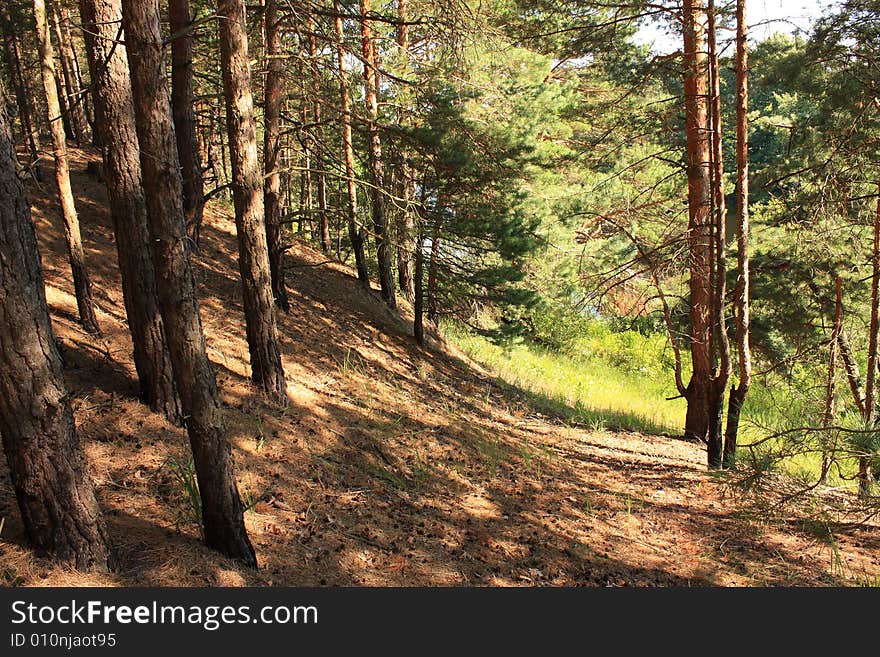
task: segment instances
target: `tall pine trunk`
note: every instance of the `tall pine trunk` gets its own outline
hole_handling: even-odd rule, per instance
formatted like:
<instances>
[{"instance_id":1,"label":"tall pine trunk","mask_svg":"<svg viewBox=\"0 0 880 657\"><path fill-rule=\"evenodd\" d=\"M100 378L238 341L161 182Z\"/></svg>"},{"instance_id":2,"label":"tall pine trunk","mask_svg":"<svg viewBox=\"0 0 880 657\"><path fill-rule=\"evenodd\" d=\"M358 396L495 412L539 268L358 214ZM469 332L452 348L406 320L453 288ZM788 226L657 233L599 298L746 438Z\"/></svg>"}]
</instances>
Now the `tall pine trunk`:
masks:
<instances>
[{"instance_id":1,"label":"tall pine trunk","mask_svg":"<svg viewBox=\"0 0 880 657\"><path fill-rule=\"evenodd\" d=\"M737 102L736 109L737 173L737 262L738 278L735 291L736 339L739 381L731 390L729 399L725 443L724 460L727 467L735 467L739 420L751 383L752 370L750 344L750 273L749 250L749 221L750 203L748 114L749 100L748 71L748 31L746 7L746 0L737 0L736 13L737 32L736 71Z\"/></svg>"},{"instance_id":2,"label":"tall pine trunk","mask_svg":"<svg viewBox=\"0 0 880 657\"><path fill-rule=\"evenodd\" d=\"M84 329L93 334L99 335L100 331L94 309L90 281L86 268L79 223L71 187L65 132L61 119L61 112L55 80L54 56L50 37L45 0L33 0L41 73L46 99L48 120L52 137L56 184L59 194L65 228L65 235L80 320Z\"/></svg>"},{"instance_id":3,"label":"tall pine trunk","mask_svg":"<svg viewBox=\"0 0 880 657\"><path fill-rule=\"evenodd\" d=\"M402 162L394 173L396 195L402 200L403 207L397 212L396 232L397 236L396 250L399 288L409 302L414 302L415 294L412 265L413 254L416 247L414 231L414 214L410 205L414 195L411 170L403 153ZM396 42L400 55L408 60L409 55L408 20L408 0L398 0L397 6L399 24L396 30ZM398 110L398 123L404 123L404 112L402 108Z\"/></svg>"},{"instance_id":4,"label":"tall pine trunk","mask_svg":"<svg viewBox=\"0 0 880 657\"><path fill-rule=\"evenodd\" d=\"M1 15L5 57L12 81L24 141L28 147L31 161L29 168L37 177L40 157L39 128L36 122L36 109L24 74L19 43L12 21L8 6L4 5Z\"/></svg>"},{"instance_id":5,"label":"tall pine trunk","mask_svg":"<svg viewBox=\"0 0 880 657\"><path fill-rule=\"evenodd\" d=\"M686 393L687 407L685 437L706 443L708 436L713 393L712 314L714 299L711 281L713 262L713 251L711 230L710 161L710 144L708 124L705 36L701 21L703 12L699 0L685 0L683 5L684 17L684 74L689 220L687 235L690 275L690 336L693 373Z\"/></svg>"},{"instance_id":6,"label":"tall pine trunk","mask_svg":"<svg viewBox=\"0 0 880 657\"><path fill-rule=\"evenodd\" d=\"M76 142L80 146L85 146L91 140L91 134L84 107L85 96L80 87L80 80L76 68L72 45L69 39L69 31L62 28L62 18L57 8L53 5L52 10L53 25L58 46L58 53L62 76L66 93L66 104L70 122ZM69 15L65 11L65 17L69 20Z\"/></svg>"},{"instance_id":7,"label":"tall pine trunk","mask_svg":"<svg viewBox=\"0 0 880 657\"><path fill-rule=\"evenodd\" d=\"M0 431L13 485L27 535L35 547L80 569L107 570L112 564L107 532L87 470L84 454L77 437L68 394L63 379L62 365L51 327L45 295L45 288L36 238L24 189L16 170L16 156L6 120L5 101L0 87L0 204L0 309Z\"/></svg>"},{"instance_id":8,"label":"tall pine trunk","mask_svg":"<svg viewBox=\"0 0 880 657\"><path fill-rule=\"evenodd\" d=\"M123 0L123 21L128 51L143 175L159 301L165 326L177 387L180 393L199 486L205 540L209 546L230 557L256 567L256 558L243 522L243 510L235 480L231 455L215 380L207 355L200 317L195 283L188 253L182 187L165 66L158 0Z\"/></svg>"},{"instance_id":9,"label":"tall pine trunk","mask_svg":"<svg viewBox=\"0 0 880 657\"><path fill-rule=\"evenodd\" d=\"M327 196L327 187L325 170L324 141L324 132L322 122L323 105L321 95L320 72L317 65L317 40L314 31L314 23L310 18L309 23L309 54L312 67L311 73L312 81L314 130L316 134L314 142L315 178L318 206L319 233L322 252L326 254L330 253L331 243L328 215Z\"/></svg>"},{"instance_id":10,"label":"tall pine trunk","mask_svg":"<svg viewBox=\"0 0 880 657\"><path fill-rule=\"evenodd\" d=\"M281 152L281 109L283 76L284 68L279 29L279 16L277 0L266 0L264 12L265 53L267 61L264 95L264 169L263 192L267 243L273 298L278 307L285 311L290 310L285 283L284 258L284 245L281 215L281 176L279 170L279 159Z\"/></svg>"},{"instance_id":11,"label":"tall pine trunk","mask_svg":"<svg viewBox=\"0 0 880 657\"><path fill-rule=\"evenodd\" d=\"M341 126L346 177L347 205L346 209L349 238L355 258L358 279L365 288L370 289L370 284L364 245L365 240L362 228L358 225L357 208L357 189L355 177L355 162L352 133L352 119L347 77L345 71L344 33L339 0L334 0L333 8L334 14L334 28L336 36L336 47L341 103Z\"/></svg>"},{"instance_id":12,"label":"tall pine trunk","mask_svg":"<svg viewBox=\"0 0 880 657\"><path fill-rule=\"evenodd\" d=\"M134 362L138 377L141 397L145 403L174 422L181 421L179 400L176 392L170 356L167 349L164 325L159 308L153 263L150 254L150 243L128 63L127 51L123 44L114 43L122 16L121 0L79 0L91 74L96 118L96 133L102 146L105 182L107 187L119 262L125 308L133 344Z\"/></svg>"},{"instance_id":13,"label":"tall pine trunk","mask_svg":"<svg viewBox=\"0 0 880 657\"><path fill-rule=\"evenodd\" d=\"M279 348L264 213L262 175L257 156L256 129L253 107L244 2L240 0L218 0L220 46L230 151L233 196L239 251L239 265L242 282L246 325L253 381L267 394L280 402L286 401L286 385Z\"/></svg>"},{"instance_id":14,"label":"tall pine trunk","mask_svg":"<svg viewBox=\"0 0 880 657\"><path fill-rule=\"evenodd\" d=\"M192 22L188 0L169 0L169 22L173 39L171 43L171 99L177 147L183 180L184 206L188 234L196 246L199 241L204 202L204 185L198 144L197 125L194 109L193 70L193 37L191 31Z\"/></svg>"},{"instance_id":15,"label":"tall pine trunk","mask_svg":"<svg viewBox=\"0 0 880 657\"><path fill-rule=\"evenodd\" d=\"M381 294L386 303L392 308L396 307L395 285L392 269L392 260L385 207L384 170L381 137L378 124L378 98L379 88L376 47L369 18L370 0L360 0L364 87L369 133L369 159L371 187L370 191L372 210L373 227L377 251L378 270Z\"/></svg>"}]
</instances>

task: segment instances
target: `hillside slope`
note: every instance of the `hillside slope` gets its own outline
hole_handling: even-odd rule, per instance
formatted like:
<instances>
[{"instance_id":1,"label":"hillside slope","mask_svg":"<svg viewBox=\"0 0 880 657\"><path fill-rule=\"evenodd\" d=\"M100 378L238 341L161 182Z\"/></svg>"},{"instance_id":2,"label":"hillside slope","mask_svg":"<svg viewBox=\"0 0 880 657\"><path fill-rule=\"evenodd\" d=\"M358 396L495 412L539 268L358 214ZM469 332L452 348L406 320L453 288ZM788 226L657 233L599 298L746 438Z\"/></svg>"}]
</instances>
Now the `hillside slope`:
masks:
<instances>
[{"instance_id":1,"label":"hillside slope","mask_svg":"<svg viewBox=\"0 0 880 657\"><path fill-rule=\"evenodd\" d=\"M79 574L35 557L26 545L5 462L0 467L0 585L38 585L673 585L836 584L840 575L875 579L880 571L877 528L835 528L841 562L832 561L832 547L794 522L765 523L738 511L704 470L701 447L678 440L575 428L534 412L526 400L439 343L424 351L409 337L407 322L385 309L378 296L360 289L349 269L298 242L291 251L288 262L292 312L279 317L290 402L286 408L266 403L249 383L233 221L228 210L215 205L206 212L202 249L197 258L203 323L224 403L241 490L252 507L244 516L261 566L255 571L239 567L201 545L180 476L188 464L186 432L149 413L135 398L136 387L105 194L101 184L85 173L87 154L73 150L74 183L104 339L95 341L78 328L56 200L47 188L30 187L47 281L47 297L65 363L79 430L122 567L110 575Z\"/></svg>"}]
</instances>

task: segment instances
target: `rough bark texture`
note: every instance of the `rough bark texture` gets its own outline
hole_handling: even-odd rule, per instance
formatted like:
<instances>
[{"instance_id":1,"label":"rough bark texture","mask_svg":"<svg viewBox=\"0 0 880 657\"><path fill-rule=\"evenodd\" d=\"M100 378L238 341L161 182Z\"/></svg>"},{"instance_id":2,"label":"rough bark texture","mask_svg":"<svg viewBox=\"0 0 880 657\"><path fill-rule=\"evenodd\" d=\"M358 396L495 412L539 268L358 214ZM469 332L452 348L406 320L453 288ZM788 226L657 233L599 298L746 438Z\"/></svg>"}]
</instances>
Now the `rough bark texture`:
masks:
<instances>
[{"instance_id":1,"label":"rough bark texture","mask_svg":"<svg viewBox=\"0 0 880 657\"><path fill-rule=\"evenodd\" d=\"M371 186L370 191L373 226L377 251L378 270L381 294L384 301L392 308L396 307L395 285L392 269L392 262L385 206L384 177L381 137L378 125L378 93L379 87L375 46L368 14L370 10L370 0L360 0L362 45L365 101L367 110L369 134L369 158Z\"/></svg>"},{"instance_id":2,"label":"rough bark texture","mask_svg":"<svg viewBox=\"0 0 880 657\"><path fill-rule=\"evenodd\" d=\"M272 291L276 305L284 311L289 311L289 303L285 283L283 235L281 217L281 178L278 167L281 150L281 118L282 80L284 69L280 39L278 5L276 0L266 0L264 11L265 48L267 65L264 93L264 174L263 191L266 232Z\"/></svg>"},{"instance_id":3,"label":"rough bark texture","mask_svg":"<svg viewBox=\"0 0 880 657\"><path fill-rule=\"evenodd\" d=\"M204 204L204 188L194 108L193 73L193 37L189 29L192 22L190 13L189 0L169 0L169 21L171 33L174 37L171 43L171 99L177 147L183 182L184 203L187 231L194 244L198 244Z\"/></svg>"},{"instance_id":4,"label":"rough bark texture","mask_svg":"<svg viewBox=\"0 0 880 657\"><path fill-rule=\"evenodd\" d=\"M272 290L264 213L262 175L257 156L256 129L251 91L244 3L240 0L218 0L220 47L232 173L232 185L239 250L239 265L243 288L244 307L253 381L272 397L283 403L286 399L286 385L278 343L275 309Z\"/></svg>"},{"instance_id":5,"label":"rough bark texture","mask_svg":"<svg viewBox=\"0 0 880 657\"><path fill-rule=\"evenodd\" d=\"M688 404L684 437L706 442L708 436L713 392L712 321L713 293L711 285L712 251L710 200L710 144L708 128L706 61L702 12L698 0L685 0L683 8L684 14L685 117L686 121L689 222L687 237L690 273L690 332L693 373L686 395Z\"/></svg>"},{"instance_id":6,"label":"rough bark texture","mask_svg":"<svg viewBox=\"0 0 880 657\"><path fill-rule=\"evenodd\" d=\"M750 199L748 118L749 98L748 71L748 31L746 7L746 0L737 0L736 14L737 30L736 78L737 94L736 121L737 159L737 261L738 278L735 291L736 341L739 380L737 385L731 388L725 437L724 459L726 467L734 467L735 463L740 414L751 385L752 369L750 342L750 274L749 248L750 218Z\"/></svg>"},{"instance_id":7,"label":"rough bark texture","mask_svg":"<svg viewBox=\"0 0 880 657\"><path fill-rule=\"evenodd\" d=\"M431 246L427 277L427 316L430 321L436 324L439 318L439 313L437 293L439 275L441 235L442 223L439 217L435 220L431 240Z\"/></svg>"},{"instance_id":8,"label":"rough bark texture","mask_svg":"<svg viewBox=\"0 0 880 657\"><path fill-rule=\"evenodd\" d=\"M104 180L107 186L117 248L126 313L132 338L134 359L142 400L155 411L163 414L173 422L180 422L180 406L175 388L172 366L166 343L164 324L159 309L153 264L150 254L150 242L131 87L129 77L127 51L124 45L113 43L118 36L121 17L121 0L79 0L92 79L97 131L102 148L104 167Z\"/></svg>"},{"instance_id":9,"label":"rough bark texture","mask_svg":"<svg viewBox=\"0 0 880 657\"><path fill-rule=\"evenodd\" d=\"M74 421L63 379L62 365L50 324L35 233L24 189L17 175L15 153L6 121L2 88L0 88L0 199L0 320L0 431L12 481L28 538L38 548L81 569L107 570L112 564L107 532L86 467L85 459L75 431Z\"/></svg>"},{"instance_id":10,"label":"rough bark texture","mask_svg":"<svg viewBox=\"0 0 880 657\"><path fill-rule=\"evenodd\" d=\"M180 393L201 496L204 534L207 544L228 556L255 567L256 558L243 521L243 510L234 476L232 461L214 376L207 356L200 318L195 284L187 249L181 178L165 71L158 0L123 0L123 13L135 107L136 124L141 150L141 161L159 299L178 389Z\"/></svg>"},{"instance_id":11,"label":"rough bark texture","mask_svg":"<svg viewBox=\"0 0 880 657\"><path fill-rule=\"evenodd\" d=\"M348 230L351 247L355 257L358 279L365 288L369 289L370 285L364 246L364 234L357 222L357 190L355 178L355 162L352 135L350 102L347 78L345 74L344 49L344 34L339 1L334 1L334 26L336 37L336 51L340 82L341 114L340 118L341 122L347 188L347 216Z\"/></svg>"},{"instance_id":12,"label":"rough bark texture","mask_svg":"<svg viewBox=\"0 0 880 657\"><path fill-rule=\"evenodd\" d=\"M47 116L52 136L56 183L59 194L65 228L65 235L80 320L84 329L93 334L101 334L95 314L91 293L91 284L86 270L79 223L71 187L64 129L60 119L61 113L55 81L54 58L44 0L33 0L38 46L41 63L41 75L45 92L47 107Z\"/></svg>"},{"instance_id":13,"label":"rough bark texture","mask_svg":"<svg viewBox=\"0 0 880 657\"><path fill-rule=\"evenodd\" d=\"M880 341L880 196L878 196L874 225L872 258L871 313L869 329L869 346L867 364L864 417L866 427L871 430L877 426L877 414L876 391L878 360L878 341ZM871 465L872 454L864 454L859 456L859 469L858 473L859 495L864 498L870 496L873 480ZM880 190L880 182L877 189Z\"/></svg>"},{"instance_id":14,"label":"rough bark texture","mask_svg":"<svg viewBox=\"0 0 880 657\"><path fill-rule=\"evenodd\" d=\"M420 346L424 346L425 342L423 317L424 313L424 258L423 254L424 244L420 235L416 238L415 261L415 271L414 275L415 281L413 306L414 316L414 336L417 342Z\"/></svg>"}]
</instances>

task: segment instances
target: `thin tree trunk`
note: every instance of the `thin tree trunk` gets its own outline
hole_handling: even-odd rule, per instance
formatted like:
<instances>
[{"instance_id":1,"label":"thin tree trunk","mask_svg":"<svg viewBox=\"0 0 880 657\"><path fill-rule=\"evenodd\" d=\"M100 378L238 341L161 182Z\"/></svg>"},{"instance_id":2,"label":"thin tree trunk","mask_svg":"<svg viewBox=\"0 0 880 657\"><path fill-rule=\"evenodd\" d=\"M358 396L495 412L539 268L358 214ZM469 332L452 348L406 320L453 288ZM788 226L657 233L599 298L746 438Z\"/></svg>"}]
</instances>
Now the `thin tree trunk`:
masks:
<instances>
[{"instance_id":1,"label":"thin tree trunk","mask_svg":"<svg viewBox=\"0 0 880 657\"><path fill-rule=\"evenodd\" d=\"M80 147L90 142L90 131L83 104L83 96L80 89L78 76L75 71L72 44L64 37L70 33L62 29L61 17L57 9L53 6L52 15L54 29L59 52L59 57L66 95L66 104L75 139Z\"/></svg>"},{"instance_id":2,"label":"thin tree trunk","mask_svg":"<svg viewBox=\"0 0 880 657\"><path fill-rule=\"evenodd\" d=\"M173 372L157 296L154 267L150 254L150 242L131 87L126 47L114 42L122 16L121 0L79 0L93 85L96 117L96 133L102 146L104 166L104 179L107 186L122 281L124 302L133 344L134 362L138 376L141 398L152 409L176 423L181 421L179 398L175 389Z\"/></svg>"},{"instance_id":3,"label":"thin tree trunk","mask_svg":"<svg viewBox=\"0 0 880 657\"><path fill-rule=\"evenodd\" d=\"M708 129L706 59L702 21L702 10L699 0L684 0L685 117L686 121L689 222L687 236L690 272L690 331L693 374L687 389L687 409L685 437L707 443L713 393L712 315L714 297L711 282L712 257L710 175L710 143ZM718 466L712 460L716 455L709 449L710 467Z\"/></svg>"},{"instance_id":4,"label":"thin tree trunk","mask_svg":"<svg viewBox=\"0 0 880 657\"><path fill-rule=\"evenodd\" d=\"M243 0L218 0L220 46L232 170L232 185L239 250L239 263L242 282L246 325L253 381L269 396L282 403L286 402L286 385L279 348L264 213L262 175L257 156L256 129L250 85L251 80L244 4Z\"/></svg>"},{"instance_id":5,"label":"thin tree trunk","mask_svg":"<svg viewBox=\"0 0 880 657\"><path fill-rule=\"evenodd\" d=\"M439 214L435 220L431 240L431 248L428 266L427 285L427 316L430 321L436 324L439 318L438 298L438 288L441 235L442 221Z\"/></svg>"},{"instance_id":6,"label":"thin tree trunk","mask_svg":"<svg viewBox=\"0 0 880 657\"><path fill-rule=\"evenodd\" d=\"M842 359L850 388L856 406L861 416L865 418L865 400L861 390L861 382L858 364L855 359L845 331L841 331L838 338L841 359Z\"/></svg>"},{"instance_id":7,"label":"thin tree trunk","mask_svg":"<svg viewBox=\"0 0 880 657\"><path fill-rule=\"evenodd\" d=\"M377 66L377 56L369 18L370 0L360 0L362 49L363 55L364 88L369 130L369 162L370 166L372 215L377 252L378 272L382 298L392 308L396 307L395 285L394 281L385 207L384 186L384 164L382 154L382 146L378 123L379 116L378 107L379 84Z\"/></svg>"},{"instance_id":8,"label":"thin tree trunk","mask_svg":"<svg viewBox=\"0 0 880 657\"><path fill-rule=\"evenodd\" d=\"M875 215L872 257L871 316L869 328L869 346L867 364L864 417L867 430L872 430L876 427L877 421L876 385L878 366L878 340L880 340L880 196L878 196ZM859 495L864 498L870 496L873 479L870 463L873 455L869 454L864 454L859 457ZM880 191L880 182L877 189Z\"/></svg>"},{"instance_id":9,"label":"thin tree trunk","mask_svg":"<svg viewBox=\"0 0 880 657\"><path fill-rule=\"evenodd\" d=\"M825 403L823 418L823 427L828 427L832 424L835 413L836 366L839 349L838 341L842 328L842 298L841 279L837 275L835 283L836 290L835 299L835 313L830 346L830 351ZM823 484L827 482L827 477L834 452L823 445L822 463L819 482Z\"/></svg>"},{"instance_id":10,"label":"thin tree trunk","mask_svg":"<svg viewBox=\"0 0 880 657\"><path fill-rule=\"evenodd\" d=\"M317 64L317 43L313 21L310 17L308 25L309 33L309 53L312 66L311 72L313 87L313 115L316 137L314 141L314 155L316 171L315 177L317 195L320 241L322 252L326 254L330 253L331 243L328 216L327 197L324 149L324 132L322 122L322 108L320 74Z\"/></svg>"},{"instance_id":11,"label":"thin tree trunk","mask_svg":"<svg viewBox=\"0 0 880 657\"><path fill-rule=\"evenodd\" d=\"M414 314L414 337L420 346L425 346L424 327L423 317L424 313L424 257L423 253L424 243L421 233L416 237L415 244L415 257L414 290L413 308Z\"/></svg>"},{"instance_id":12,"label":"thin tree trunk","mask_svg":"<svg viewBox=\"0 0 880 657\"><path fill-rule=\"evenodd\" d=\"M370 289L369 273L367 267L364 244L364 234L357 221L357 189L355 179L355 162L352 135L350 101L344 59L344 34L340 6L338 0L334 0L333 6L338 68L340 84L342 133L347 189L347 209L348 231L352 249L354 253L358 278L361 283L366 289Z\"/></svg>"},{"instance_id":13,"label":"thin tree trunk","mask_svg":"<svg viewBox=\"0 0 880 657\"><path fill-rule=\"evenodd\" d=\"M193 68L193 36L189 29L192 23L189 4L189 0L169 0L169 19L171 32L174 37L171 43L171 99L177 147L183 178L184 206L188 234L196 246L199 241L204 202L204 185L199 154L196 117L194 111Z\"/></svg>"},{"instance_id":14,"label":"thin tree trunk","mask_svg":"<svg viewBox=\"0 0 880 657\"><path fill-rule=\"evenodd\" d=\"M399 197L403 200L403 206L397 214L397 243L396 247L398 276L398 284L406 299L412 303L414 299L414 285L412 267L412 260L415 247L414 232L414 214L410 205L414 193L410 168L404 156L403 160L395 174L396 183L395 188ZM408 4L407 0L398 0L397 6L399 24L396 31L396 42L401 56L408 58ZM404 113L402 109L398 112L398 123L404 123Z\"/></svg>"},{"instance_id":15,"label":"thin tree trunk","mask_svg":"<svg viewBox=\"0 0 880 657\"><path fill-rule=\"evenodd\" d=\"M737 160L737 259L738 279L735 292L736 327L739 379L738 385L731 389L728 407L727 427L725 433L725 466L731 468L735 466L739 422L742 408L751 385L752 369L750 343L750 264L749 260L750 200L748 115L749 103L748 64L748 31L746 7L746 0L737 0L736 16L737 28L736 80L737 92L736 118Z\"/></svg>"},{"instance_id":16,"label":"thin tree trunk","mask_svg":"<svg viewBox=\"0 0 880 657\"><path fill-rule=\"evenodd\" d=\"M714 390L711 396L710 425L707 440L708 459L713 468L723 467L724 438L722 418L725 395L732 371L730 347L726 317L726 213L724 186L724 168L722 142L720 75L719 57L717 47L716 12L714 0L708 0L708 58L710 89L709 107L711 150L712 222L714 261L714 281L713 320L715 336L713 350L718 354L719 366L714 376Z\"/></svg>"},{"instance_id":17,"label":"thin tree trunk","mask_svg":"<svg viewBox=\"0 0 880 657\"><path fill-rule=\"evenodd\" d=\"M205 539L208 546L256 568L256 558L243 521L243 510L235 480L230 450L214 376L207 356L200 318L196 289L188 253L181 177L165 68L158 0L123 0L123 13L135 107L138 137L141 148L141 162L160 306L165 324L177 387L180 393L198 481Z\"/></svg>"},{"instance_id":18,"label":"thin tree trunk","mask_svg":"<svg viewBox=\"0 0 880 657\"><path fill-rule=\"evenodd\" d=\"M5 101L0 87L0 205L0 323L0 432L12 482L28 538L35 547L80 569L108 570L113 564L106 527L96 499L76 430L62 371L62 364L51 328L36 237L24 188L16 172L16 156L6 121Z\"/></svg>"},{"instance_id":19,"label":"thin tree trunk","mask_svg":"<svg viewBox=\"0 0 880 657\"><path fill-rule=\"evenodd\" d=\"M80 228L71 187L65 135L60 118L61 109L59 103L55 81L54 57L49 32L49 28L44 0L33 0L38 46L41 63L41 74L46 97L48 121L51 129L56 180L65 227L65 235L80 320L84 330L99 336L100 330L95 314L91 293L91 284L86 270Z\"/></svg>"},{"instance_id":20,"label":"thin tree trunk","mask_svg":"<svg viewBox=\"0 0 880 657\"><path fill-rule=\"evenodd\" d=\"M24 141L27 145L30 153L31 162L29 168L37 177L40 157L39 131L36 121L36 110L24 76L20 50L17 36L13 27L8 7L4 5L2 11L2 26L4 38L5 54L13 85Z\"/></svg>"},{"instance_id":21,"label":"thin tree trunk","mask_svg":"<svg viewBox=\"0 0 880 657\"><path fill-rule=\"evenodd\" d=\"M264 172L263 191L267 244L273 297L277 306L286 312L290 310L285 283L283 232L281 220L281 178L278 167L281 150L281 107L284 64L282 57L277 0L266 0L264 11L265 46L267 63L264 93Z\"/></svg>"}]
</instances>

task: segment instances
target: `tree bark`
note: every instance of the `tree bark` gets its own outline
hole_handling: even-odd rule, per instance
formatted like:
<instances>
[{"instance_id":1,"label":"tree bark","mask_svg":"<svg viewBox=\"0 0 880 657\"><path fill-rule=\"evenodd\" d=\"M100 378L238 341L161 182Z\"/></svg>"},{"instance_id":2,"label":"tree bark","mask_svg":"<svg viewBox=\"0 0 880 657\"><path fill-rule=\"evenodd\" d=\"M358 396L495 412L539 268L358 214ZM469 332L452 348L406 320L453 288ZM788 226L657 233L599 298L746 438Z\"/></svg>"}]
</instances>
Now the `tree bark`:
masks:
<instances>
[{"instance_id":1,"label":"tree bark","mask_svg":"<svg viewBox=\"0 0 880 657\"><path fill-rule=\"evenodd\" d=\"M713 292L711 285L712 253L710 183L710 145L708 126L706 63L702 10L699 0L685 0L683 7L684 15L685 116L686 122L689 220L687 236L690 273L690 333L693 374L687 389L687 408L685 437L707 442L710 422L713 386L712 322ZM710 467L716 467L715 454L709 451Z\"/></svg>"},{"instance_id":2,"label":"tree bark","mask_svg":"<svg viewBox=\"0 0 880 657\"><path fill-rule=\"evenodd\" d=\"M91 293L91 285L86 268L79 223L71 187L65 133L60 117L61 113L55 80L54 56L49 31L45 0L33 0L38 46L41 63L41 75L45 92L47 107L47 116L52 136L56 183L59 195L65 228L65 235L80 320L84 329L90 333L100 336L100 330L95 314Z\"/></svg>"},{"instance_id":3,"label":"tree bark","mask_svg":"<svg viewBox=\"0 0 880 657\"><path fill-rule=\"evenodd\" d=\"M371 185L370 191L372 210L373 227L377 251L378 272L382 299L392 308L396 308L395 284L392 269L392 263L385 206L384 185L384 164L382 154L382 146L378 123L378 97L379 87L376 50L369 18L370 0L360 0L361 24L365 102L367 111L369 134L369 158Z\"/></svg>"},{"instance_id":4,"label":"tree bark","mask_svg":"<svg viewBox=\"0 0 880 657\"><path fill-rule=\"evenodd\" d=\"M80 0L80 8L91 75L96 116L96 133L102 146L104 177L108 192L122 282L124 302L133 345L134 363L138 376L141 398L152 409L176 423L181 421L179 398L175 389L173 371L167 347L164 325L159 308L153 263L150 254L150 243L128 62L125 45L116 43L122 16L121 0Z\"/></svg>"},{"instance_id":5,"label":"tree bark","mask_svg":"<svg viewBox=\"0 0 880 657\"><path fill-rule=\"evenodd\" d=\"M242 282L246 325L253 381L269 396L282 403L286 402L286 383L279 349L264 215L262 175L257 156L256 129L250 85L251 80L244 4L243 0L218 0L220 47L232 173L232 185L239 250L239 264Z\"/></svg>"},{"instance_id":6,"label":"tree bark","mask_svg":"<svg viewBox=\"0 0 880 657\"><path fill-rule=\"evenodd\" d=\"M742 408L751 385L752 369L750 342L750 265L749 254L750 218L749 136L748 30L746 0L737 0L736 13L737 34L736 73L737 98L736 107L737 175L737 262L738 278L735 292L736 336L739 382L731 390L729 399L727 425L725 433L725 467L735 467L739 422Z\"/></svg>"},{"instance_id":7,"label":"tree bark","mask_svg":"<svg viewBox=\"0 0 880 657\"><path fill-rule=\"evenodd\" d=\"M193 37L190 29L192 22L188 0L169 0L169 20L171 33L174 37L171 43L171 98L176 140L183 181L184 204L187 232L194 244L198 245L203 214L204 198L204 185L198 144L197 125L194 109L193 70Z\"/></svg>"},{"instance_id":8,"label":"tree bark","mask_svg":"<svg viewBox=\"0 0 880 657\"><path fill-rule=\"evenodd\" d=\"M880 196L877 198L873 237L872 261L871 310L871 316L869 328L869 346L867 364L864 417L866 428L870 430L876 429L877 421L876 385L878 369L878 341L880 341ZM858 477L860 497L865 498L870 496L873 479L871 467L872 454L864 454L859 456L859 466ZM878 182L878 191L880 191L880 182Z\"/></svg>"},{"instance_id":9,"label":"tree bark","mask_svg":"<svg viewBox=\"0 0 880 657\"><path fill-rule=\"evenodd\" d=\"M413 305L414 315L414 337L420 346L425 346L424 327L423 317L424 313L424 254L423 256L424 243L420 233L416 238L415 242L414 293Z\"/></svg>"},{"instance_id":10,"label":"tree bark","mask_svg":"<svg viewBox=\"0 0 880 657\"><path fill-rule=\"evenodd\" d=\"M108 535L87 470L84 454L78 440L63 378L62 365L49 319L44 282L34 229L24 188L16 172L16 156L6 121L5 102L0 87L0 199L0 292L0 431L11 477L27 536L36 548L80 569L108 570L113 564Z\"/></svg>"},{"instance_id":11,"label":"tree bark","mask_svg":"<svg viewBox=\"0 0 880 657\"><path fill-rule=\"evenodd\" d=\"M440 259L440 249L442 221L439 214L435 220L431 240L431 246L427 278L427 316L430 321L436 324L439 318L439 312L437 294Z\"/></svg>"},{"instance_id":12,"label":"tree bark","mask_svg":"<svg viewBox=\"0 0 880 657\"><path fill-rule=\"evenodd\" d=\"M276 305L286 312L290 309L285 282L283 230L281 220L281 177L278 169L281 150L281 107L283 74L284 68L279 30L279 17L277 0L266 0L264 11L265 46L267 65L264 93L264 174L263 191L265 219L272 292Z\"/></svg>"},{"instance_id":13,"label":"tree bark","mask_svg":"<svg viewBox=\"0 0 880 657\"><path fill-rule=\"evenodd\" d=\"M205 540L209 546L230 557L256 568L256 557L243 523L243 511L234 475L231 455L214 376L207 355L200 317L195 283L186 245L187 238L182 197L182 183L166 76L158 0L123 0L123 15L134 99L137 130L141 151L141 162L159 299L176 381L183 408L199 486Z\"/></svg>"},{"instance_id":14,"label":"tree bark","mask_svg":"<svg viewBox=\"0 0 880 657\"><path fill-rule=\"evenodd\" d=\"M841 278L837 276L835 282L835 313L830 344L830 349L828 373L826 385L826 391L825 406L823 416L823 427L830 427L835 417L836 367L839 350L839 338L842 328L842 297ZM819 482L825 484L831 463L834 456L834 450L823 446L822 461Z\"/></svg>"},{"instance_id":15,"label":"tree bark","mask_svg":"<svg viewBox=\"0 0 880 657\"><path fill-rule=\"evenodd\" d=\"M347 188L347 218L349 238L355 258L359 282L367 289L371 289L365 254L363 229L358 225L357 210L357 190L355 178L355 163L351 124L352 120L347 78L345 73L344 52L344 33L340 6L338 0L334 0L333 6L338 70L340 85L341 109L341 122Z\"/></svg>"}]
</instances>

